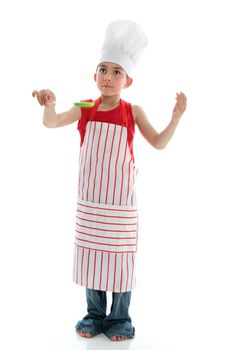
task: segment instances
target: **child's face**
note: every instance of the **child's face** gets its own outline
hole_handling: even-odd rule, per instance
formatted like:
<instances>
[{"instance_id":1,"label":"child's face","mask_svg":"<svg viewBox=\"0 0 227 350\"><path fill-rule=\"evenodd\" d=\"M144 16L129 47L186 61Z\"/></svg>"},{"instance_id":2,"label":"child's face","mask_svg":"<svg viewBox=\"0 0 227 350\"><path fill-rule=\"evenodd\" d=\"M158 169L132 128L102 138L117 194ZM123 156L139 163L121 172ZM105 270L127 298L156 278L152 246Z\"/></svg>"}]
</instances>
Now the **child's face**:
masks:
<instances>
[{"instance_id":1,"label":"child's face","mask_svg":"<svg viewBox=\"0 0 227 350\"><path fill-rule=\"evenodd\" d=\"M108 62L104 62L100 64L99 65L95 74L94 77L95 80L98 88L103 95L108 96L116 95L120 94L122 89L129 87L132 83L132 79L128 77L127 76L125 71L120 65L113 63Z\"/></svg>"}]
</instances>

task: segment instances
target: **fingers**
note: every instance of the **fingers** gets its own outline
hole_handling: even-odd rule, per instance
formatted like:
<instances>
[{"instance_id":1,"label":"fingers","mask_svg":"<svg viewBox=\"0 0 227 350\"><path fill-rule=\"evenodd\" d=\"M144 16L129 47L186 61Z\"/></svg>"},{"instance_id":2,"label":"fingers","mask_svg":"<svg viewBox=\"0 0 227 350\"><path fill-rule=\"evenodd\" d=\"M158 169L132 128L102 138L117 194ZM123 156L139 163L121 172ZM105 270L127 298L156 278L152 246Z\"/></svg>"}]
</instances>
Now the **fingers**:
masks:
<instances>
[{"instance_id":1,"label":"fingers","mask_svg":"<svg viewBox=\"0 0 227 350\"><path fill-rule=\"evenodd\" d=\"M176 93L176 103L173 110L173 117L176 118L180 118L181 116L184 112L186 108L187 99L184 93L182 92L178 93Z\"/></svg>"},{"instance_id":2,"label":"fingers","mask_svg":"<svg viewBox=\"0 0 227 350\"><path fill-rule=\"evenodd\" d=\"M186 108L187 103L187 99L184 93L182 92L176 94L176 104L174 109L174 113L178 112L180 116L181 115L184 113L184 112Z\"/></svg>"},{"instance_id":3,"label":"fingers","mask_svg":"<svg viewBox=\"0 0 227 350\"><path fill-rule=\"evenodd\" d=\"M185 106L186 109L186 107L187 99L184 93L182 92L178 93L176 93L176 101L177 101L176 103L181 106Z\"/></svg>"},{"instance_id":4,"label":"fingers","mask_svg":"<svg viewBox=\"0 0 227 350\"><path fill-rule=\"evenodd\" d=\"M178 93L176 93L176 99L179 99L186 100L186 97L184 93L182 92Z\"/></svg>"},{"instance_id":5,"label":"fingers","mask_svg":"<svg viewBox=\"0 0 227 350\"><path fill-rule=\"evenodd\" d=\"M34 90L32 93L33 98L34 97L37 97L37 99L41 106L42 104L43 106L41 95L41 91Z\"/></svg>"}]
</instances>

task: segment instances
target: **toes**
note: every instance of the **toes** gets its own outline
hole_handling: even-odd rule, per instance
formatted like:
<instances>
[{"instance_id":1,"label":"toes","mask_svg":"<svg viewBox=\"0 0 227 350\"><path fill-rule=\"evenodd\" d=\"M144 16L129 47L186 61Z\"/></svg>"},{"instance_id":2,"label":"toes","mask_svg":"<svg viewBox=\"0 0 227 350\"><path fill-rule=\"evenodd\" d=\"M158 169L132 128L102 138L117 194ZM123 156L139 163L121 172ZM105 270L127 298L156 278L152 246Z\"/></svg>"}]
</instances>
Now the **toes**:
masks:
<instances>
[{"instance_id":1,"label":"toes","mask_svg":"<svg viewBox=\"0 0 227 350\"><path fill-rule=\"evenodd\" d=\"M87 338L91 338L93 336L89 333L85 333Z\"/></svg>"},{"instance_id":2,"label":"toes","mask_svg":"<svg viewBox=\"0 0 227 350\"><path fill-rule=\"evenodd\" d=\"M119 337L119 340L124 341L122 340L127 340L129 338L123 337Z\"/></svg>"},{"instance_id":3,"label":"toes","mask_svg":"<svg viewBox=\"0 0 227 350\"><path fill-rule=\"evenodd\" d=\"M83 332L79 332L79 335L83 337L85 337L85 334L87 333Z\"/></svg>"},{"instance_id":4,"label":"toes","mask_svg":"<svg viewBox=\"0 0 227 350\"><path fill-rule=\"evenodd\" d=\"M84 332L80 331L79 334L80 336L88 338L91 338L93 336L88 332Z\"/></svg>"},{"instance_id":5,"label":"toes","mask_svg":"<svg viewBox=\"0 0 227 350\"><path fill-rule=\"evenodd\" d=\"M115 341L121 341L126 340L129 338L117 336L114 336L110 338L112 339L110 340Z\"/></svg>"}]
</instances>

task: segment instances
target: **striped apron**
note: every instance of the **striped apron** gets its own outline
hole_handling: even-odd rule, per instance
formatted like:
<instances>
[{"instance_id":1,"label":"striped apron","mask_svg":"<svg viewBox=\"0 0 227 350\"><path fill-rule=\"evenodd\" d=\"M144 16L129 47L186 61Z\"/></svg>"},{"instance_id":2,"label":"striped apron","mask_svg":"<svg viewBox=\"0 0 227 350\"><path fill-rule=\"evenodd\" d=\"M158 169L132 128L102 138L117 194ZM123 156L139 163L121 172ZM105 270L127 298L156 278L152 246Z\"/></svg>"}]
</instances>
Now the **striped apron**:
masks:
<instances>
[{"instance_id":1,"label":"striped apron","mask_svg":"<svg viewBox=\"0 0 227 350\"><path fill-rule=\"evenodd\" d=\"M105 291L118 292L131 291L136 285L135 272L135 262L137 246L137 236L138 226L135 187L135 181L137 173L129 148L127 138L128 113L125 102L121 99L122 121L122 126L104 122L98 122L93 120L101 99L98 99L91 110L87 124L84 140L80 152L78 194L76 224L76 231L73 278L74 282L87 288Z\"/></svg>"}]
</instances>

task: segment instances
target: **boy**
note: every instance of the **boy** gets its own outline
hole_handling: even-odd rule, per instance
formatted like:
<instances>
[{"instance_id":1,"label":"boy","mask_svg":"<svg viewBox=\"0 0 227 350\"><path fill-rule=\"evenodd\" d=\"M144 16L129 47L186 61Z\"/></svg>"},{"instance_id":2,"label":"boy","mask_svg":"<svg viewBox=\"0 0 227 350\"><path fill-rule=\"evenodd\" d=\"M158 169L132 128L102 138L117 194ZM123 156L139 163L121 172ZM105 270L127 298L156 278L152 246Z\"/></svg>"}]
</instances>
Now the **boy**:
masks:
<instances>
[{"instance_id":1,"label":"boy","mask_svg":"<svg viewBox=\"0 0 227 350\"><path fill-rule=\"evenodd\" d=\"M59 127L78 121L78 128L81 137L77 213L76 245L75 250L74 279L76 283L86 287L87 307L88 313L76 326L77 331L82 337L90 338L102 332L113 341L119 341L134 338L135 330L128 312L131 298L131 291L135 286L135 264L137 245L137 233L138 229L135 184L137 170L134 163L133 144L134 128L136 124L144 137L154 148L161 149L165 147L173 135L180 119L186 107L186 96L182 93L176 95L176 102L170 123L161 133L157 132L149 122L142 108L123 101L120 96L123 89L130 87L132 83L131 73L141 53L147 44L147 39L137 23L129 21L117 21L110 24L107 29L105 39L97 69L94 78L101 95L95 102L94 107L84 108L73 107L65 113L56 114L54 104L56 99L54 93L49 90L34 91L32 96L37 97L40 104L45 106L43 124L48 127ZM111 291L113 298L110 314L106 316L106 291Z\"/></svg>"}]
</instances>

